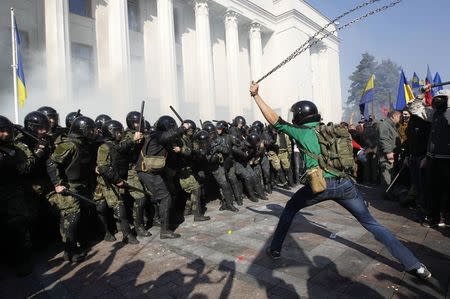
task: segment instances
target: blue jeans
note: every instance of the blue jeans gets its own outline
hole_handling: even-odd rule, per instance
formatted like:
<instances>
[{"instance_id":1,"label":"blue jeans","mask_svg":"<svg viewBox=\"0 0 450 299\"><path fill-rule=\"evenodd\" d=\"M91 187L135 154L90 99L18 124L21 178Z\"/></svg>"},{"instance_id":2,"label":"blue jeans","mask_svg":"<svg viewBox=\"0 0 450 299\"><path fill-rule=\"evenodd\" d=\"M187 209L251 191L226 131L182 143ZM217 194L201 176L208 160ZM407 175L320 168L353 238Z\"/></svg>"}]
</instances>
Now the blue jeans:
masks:
<instances>
[{"instance_id":1,"label":"blue jeans","mask_svg":"<svg viewBox=\"0 0 450 299\"><path fill-rule=\"evenodd\" d=\"M326 200L333 200L349 211L360 223L363 227L373 234L375 238L386 246L389 251L404 267L406 271L419 268L420 263L410 250L403 245L390 231L376 221L370 213L362 197L351 180L347 178L332 178L327 180L327 188L324 192L314 195L308 185L299 189L287 203L283 211L276 229L271 245L272 250L280 251L283 243L293 219L297 212L304 208Z\"/></svg>"}]
</instances>

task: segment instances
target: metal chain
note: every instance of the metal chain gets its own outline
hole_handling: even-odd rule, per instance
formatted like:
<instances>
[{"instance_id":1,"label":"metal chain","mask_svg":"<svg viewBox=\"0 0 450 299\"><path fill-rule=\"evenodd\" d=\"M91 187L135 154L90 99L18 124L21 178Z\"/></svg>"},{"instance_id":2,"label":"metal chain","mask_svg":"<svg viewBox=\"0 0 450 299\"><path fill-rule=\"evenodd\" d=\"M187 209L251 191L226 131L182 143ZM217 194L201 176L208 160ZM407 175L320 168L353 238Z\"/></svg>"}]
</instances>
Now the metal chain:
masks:
<instances>
[{"instance_id":1,"label":"metal chain","mask_svg":"<svg viewBox=\"0 0 450 299\"><path fill-rule=\"evenodd\" d=\"M270 71L258 80L256 83L259 83L266 78L272 74L286 64L311 47L315 45L324 39L330 36L335 34L336 32L346 28L374 14L382 12L399 4L403 0L396 0L389 4L376 9L369 12L349 22L342 26L338 27L332 31L327 31L324 35L317 39L317 36L321 33L326 30L327 27L334 23L338 20L347 15L363 7L364 7L381 0L371 0L352 9L346 12L339 16L322 28L311 37L303 44L284 60Z\"/></svg>"}]
</instances>

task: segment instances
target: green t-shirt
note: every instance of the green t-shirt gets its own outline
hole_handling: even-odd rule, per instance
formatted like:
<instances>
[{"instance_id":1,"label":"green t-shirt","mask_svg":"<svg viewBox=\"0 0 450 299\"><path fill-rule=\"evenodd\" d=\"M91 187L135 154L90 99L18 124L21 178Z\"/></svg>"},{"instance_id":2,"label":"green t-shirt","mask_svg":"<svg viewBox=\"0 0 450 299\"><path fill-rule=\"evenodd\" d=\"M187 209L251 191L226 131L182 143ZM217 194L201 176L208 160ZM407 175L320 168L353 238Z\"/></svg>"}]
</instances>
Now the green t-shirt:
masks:
<instances>
[{"instance_id":1,"label":"green t-shirt","mask_svg":"<svg viewBox=\"0 0 450 299\"><path fill-rule=\"evenodd\" d=\"M274 127L279 131L284 133L296 141L298 147L306 150L312 153L317 155L321 155L320 147L316 133L314 131L314 127L319 125L319 122L312 122L302 125L306 127L311 127L311 129L301 128L293 125L279 118ZM315 159L304 153L303 152L306 168L308 169L319 166L319 162ZM337 177L334 174L324 171L324 177L328 178Z\"/></svg>"}]
</instances>

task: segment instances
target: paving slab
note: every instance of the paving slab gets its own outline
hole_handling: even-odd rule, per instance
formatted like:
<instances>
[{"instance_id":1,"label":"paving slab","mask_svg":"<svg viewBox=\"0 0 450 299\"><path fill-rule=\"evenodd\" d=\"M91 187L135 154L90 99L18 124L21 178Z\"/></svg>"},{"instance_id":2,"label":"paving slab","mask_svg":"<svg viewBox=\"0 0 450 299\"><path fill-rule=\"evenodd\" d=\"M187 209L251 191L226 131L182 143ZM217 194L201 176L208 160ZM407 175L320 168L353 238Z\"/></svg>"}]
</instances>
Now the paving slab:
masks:
<instances>
[{"instance_id":1,"label":"paving slab","mask_svg":"<svg viewBox=\"0 0 450 299\"><path fill-rule=\"evenodd\" d=\"M219 211L219 203L215 201L208 204L208 215L212 217L212 221L195 223L192 216L188 216L178 229L182 236L179 240L159 240L159 228L155 227L150 230L153 235L147 238L139 238L140 245L125 245L120 242L100 242L92 246L85 261L75 265L63 261L60 244L51 244L48 249L35 254L35 267L33 275L17 279L12 268L0 267L0 298L232 298L369 298L448 298L450 275L450 228L428 229L413 221L413 211L401 208L397 203L380 200L379 190L361 187L361 191L370 203L370 211L378 221L389 229L429 267L434 277L425 283L402 271L401 266L378 241L357 222L348 212L336 203L329 201L307 208L296 215L283 247L282 258L276 261L271 260L265 253L282 211L288 199L296 191L276 190L269 197L269 201L245 202L238 212Z\"/></svg>"}]
</instances>

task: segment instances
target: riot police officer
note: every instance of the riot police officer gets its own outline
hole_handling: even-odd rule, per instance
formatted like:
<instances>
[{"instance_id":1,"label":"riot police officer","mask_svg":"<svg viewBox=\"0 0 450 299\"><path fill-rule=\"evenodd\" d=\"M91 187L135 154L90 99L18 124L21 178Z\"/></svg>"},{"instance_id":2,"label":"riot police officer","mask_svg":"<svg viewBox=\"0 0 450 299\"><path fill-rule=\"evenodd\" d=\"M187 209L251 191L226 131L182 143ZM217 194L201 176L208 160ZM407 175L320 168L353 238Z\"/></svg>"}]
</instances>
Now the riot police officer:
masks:
<instances>
[{"instance_id":1,"label":"riot police officer","mask_svg":"<svg viewBox=\"0 0 450 299\"><path fill-rule=\"evenodd\" d=\"M171 229L170 216L170 210L172 203L172 198L167 181L173 178L173 174L174 170L168 167L173 167L168 161L174 159L173 155L177 155L174 151L174 144L177 144L177 140L181 137L188 128L188 124L183 124L183 127L177 127L175 120L171 117L166 115L160 117L155 125L156 130L150 134L150 137L146 139L142 149L142 153L139 157L136 168L139 178L152 195L152 200L158 203L159 214L161 221L160 239L175 238L181 237Z\"/></svg>"},{"instance_id":2,"label":"riot police officer","mask_svg":"<svg viewBox=\"0 0 450 299\"><path fill-rule=\"evenodd\" d=\"M97 164L96 171L99 175L97 178L97 185L94 196L97 202L97 209L105 229L105 241L114 241L115 237L110 233L107 219L107 205L114 210L114 216L118 219L119 225L123 235L123 242L133 244L139 243L132 233L127 217L125 204L123 199L129 167L127 153L131 143L121 143L124 136L124 129L120 122L113 120L108 120L103 125L102 129L105 142L99 147L97 155ZM138 235L147 235L149 234L143 227L137 226L136 229Z\"/></svg>"},{"instance_id":3,"label":"riot police officer","mask_svg":"<svg viewBox=\"0 0 450 299\"><path fill-rule=\"evenodd\" d=\"M52 204L58 209L60 216L60 231L64 245L64 259L73 262L78 262L84 257L77 245L76 232L80 218L80 198L67 195L66 190L68 189L76 194L84 196L89 196L89 192L88 187L94 173L92 158L90 151L90 143L95 137L95 124L93 120L87 117L79 116L73 122L71 126L70 133L56 146L55 150L47 162L47 172L54 186L55 192L49 199Z\"/></svg>"}]
</instances>

